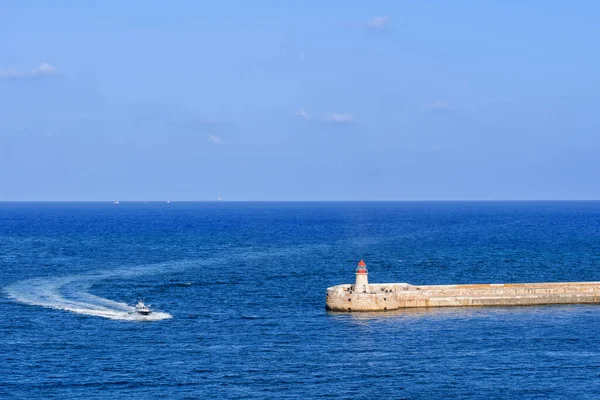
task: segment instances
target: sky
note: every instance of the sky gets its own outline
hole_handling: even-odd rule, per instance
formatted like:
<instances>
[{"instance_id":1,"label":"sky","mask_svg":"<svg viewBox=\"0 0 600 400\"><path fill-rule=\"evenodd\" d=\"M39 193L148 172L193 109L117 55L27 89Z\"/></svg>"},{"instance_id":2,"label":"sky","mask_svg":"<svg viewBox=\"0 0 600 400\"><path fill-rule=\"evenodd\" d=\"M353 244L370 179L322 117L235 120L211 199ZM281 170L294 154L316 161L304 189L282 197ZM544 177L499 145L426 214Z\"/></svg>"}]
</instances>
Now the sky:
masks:
<instances>
[{"instance_id":1,"label":"sky","mask_svg":"<svg viewBox=\"0 0 600 400\"><path fill-rule=\"evenodd\" d=\"M0 4L0 201L117 200L317 200L465 200L600 199L600 50L600 1L507 0L415 1L261 1L104 1L100 2L3 0Z\"/></svg>"}]
</instances>

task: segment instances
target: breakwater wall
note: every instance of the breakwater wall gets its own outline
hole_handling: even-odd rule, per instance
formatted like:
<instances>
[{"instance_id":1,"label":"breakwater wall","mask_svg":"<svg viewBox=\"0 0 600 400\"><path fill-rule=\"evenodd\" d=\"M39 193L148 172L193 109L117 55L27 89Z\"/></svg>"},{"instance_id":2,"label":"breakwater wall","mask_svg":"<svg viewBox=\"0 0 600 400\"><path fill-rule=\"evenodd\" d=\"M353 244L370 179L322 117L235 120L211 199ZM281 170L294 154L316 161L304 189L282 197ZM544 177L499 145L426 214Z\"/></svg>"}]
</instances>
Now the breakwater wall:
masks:
<instances>
[{"instance_id":1,"label":"breakwater wall","mask_svg":"<svg viewBox=\"0 0 600 400\"><path fill-rule=\"evenodd\" d=\"M348 312L359 311L383 311L407 308L430 307L465 307L488 306L521 306L555 304L567 304L600 303L600 282L567 282L565 283L537 283L491 284L437 285L417 286L405 283L377 284L360 285L358 292L355 285L339 285L327 288L326 305L327 310Z\"/></svg>"}]
</instances>

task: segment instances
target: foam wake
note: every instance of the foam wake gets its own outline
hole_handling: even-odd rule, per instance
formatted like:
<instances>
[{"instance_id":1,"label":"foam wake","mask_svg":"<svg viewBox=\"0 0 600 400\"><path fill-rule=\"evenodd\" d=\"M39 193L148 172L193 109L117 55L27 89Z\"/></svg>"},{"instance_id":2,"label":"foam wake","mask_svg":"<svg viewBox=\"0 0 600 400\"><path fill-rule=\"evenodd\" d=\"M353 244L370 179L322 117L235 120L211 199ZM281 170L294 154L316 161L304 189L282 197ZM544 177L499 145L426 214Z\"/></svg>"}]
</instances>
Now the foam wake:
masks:
<instances>
[{"instance_id":1,"label":"foam wake","mask_svg":"<svg viewBox=\"0 0 600 400\"><path fill-rule=\"evenodd\" d=\"M145 321L154 321L172 318L168 313L154 311L146 316L135 313L135 308L127 303L112 300L91 294L90 290L92 286L102 281L113 279L123 280L136 278L145 275L172 273L190 268L206 266L221 262L230 262L234 260L249 260L308 252L312 252L322 246L307 245L275 250L255 250L228 248L227 258L215 258L200 260L186 260L100 271L94 273L73 275L60 277L36 278L16 282L4 288L9 298L20 303L68 311L76 313L118 320Z\"/></svg>"},{"instance_id":2,"label":"foam wake","mask_svg":"<svg viewBox=\"0 0 600 400\"><path fill-rule=\"evenodd\" d=\"M91 294L90 288L101 281L116 278L126 279L157 272L164 272L165 265L158 265L107 271L91 274L83 274L60 277L38 278L19 281L4 288L9 297L20 303L68 311L76 313L107 318L117 320L144 321L157 321L173 317L167 313L154 311L150 314L145 316L135 312L135 308L127 303L115 301Z\"/></svg>"}]
</instances>

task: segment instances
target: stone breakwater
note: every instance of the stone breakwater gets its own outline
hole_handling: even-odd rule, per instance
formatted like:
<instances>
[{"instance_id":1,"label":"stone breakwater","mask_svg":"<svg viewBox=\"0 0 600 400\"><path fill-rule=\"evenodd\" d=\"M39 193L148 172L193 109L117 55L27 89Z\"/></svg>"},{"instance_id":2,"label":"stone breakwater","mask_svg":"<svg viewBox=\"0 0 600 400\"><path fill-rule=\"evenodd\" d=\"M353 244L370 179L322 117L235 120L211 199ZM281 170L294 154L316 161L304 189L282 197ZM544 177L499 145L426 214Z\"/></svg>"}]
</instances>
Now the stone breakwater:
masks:
<instances>
[{"instance_id":1,"label":"stone breakwater","mask_svg":"<svg viewBox=\"0 0 600 400\"><path fill-rule=\"evenodd\" d=\"M326 302L326 310L347 312L362 311L383 311L407 308L430 307L465 307L488 306L518 306L560 304L600 303L600 282L535 283L497 284L432 285L416 286L405 283L377 284L363 284L362 280L359 286L347 284L334 286L327 289Z\"/></svg>"}]
</instances>

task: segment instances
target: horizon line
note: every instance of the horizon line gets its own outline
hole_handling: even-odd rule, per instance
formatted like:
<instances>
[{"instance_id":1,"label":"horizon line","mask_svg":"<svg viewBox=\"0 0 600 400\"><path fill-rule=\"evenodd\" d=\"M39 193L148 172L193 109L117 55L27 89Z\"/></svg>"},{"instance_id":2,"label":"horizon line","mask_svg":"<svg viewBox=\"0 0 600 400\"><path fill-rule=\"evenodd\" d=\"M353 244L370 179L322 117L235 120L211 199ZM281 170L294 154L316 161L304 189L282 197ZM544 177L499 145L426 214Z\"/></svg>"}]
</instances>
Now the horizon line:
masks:
<instances>
[{"instance_id":1,"label":"horizon line","mask_svg":"<svg viewBox=\"0 0 600 400\"><path fill-rule=\"evenodd\" d=\"M175 203L252 203L295 203L304 202L308 203L327 202L583 202L600 201L600 199L591 198L559 199L544 199L539 199L382 199L358 200L338 199L316 200L0 200L0 203Z\"/></svg>"}]
</instances>

